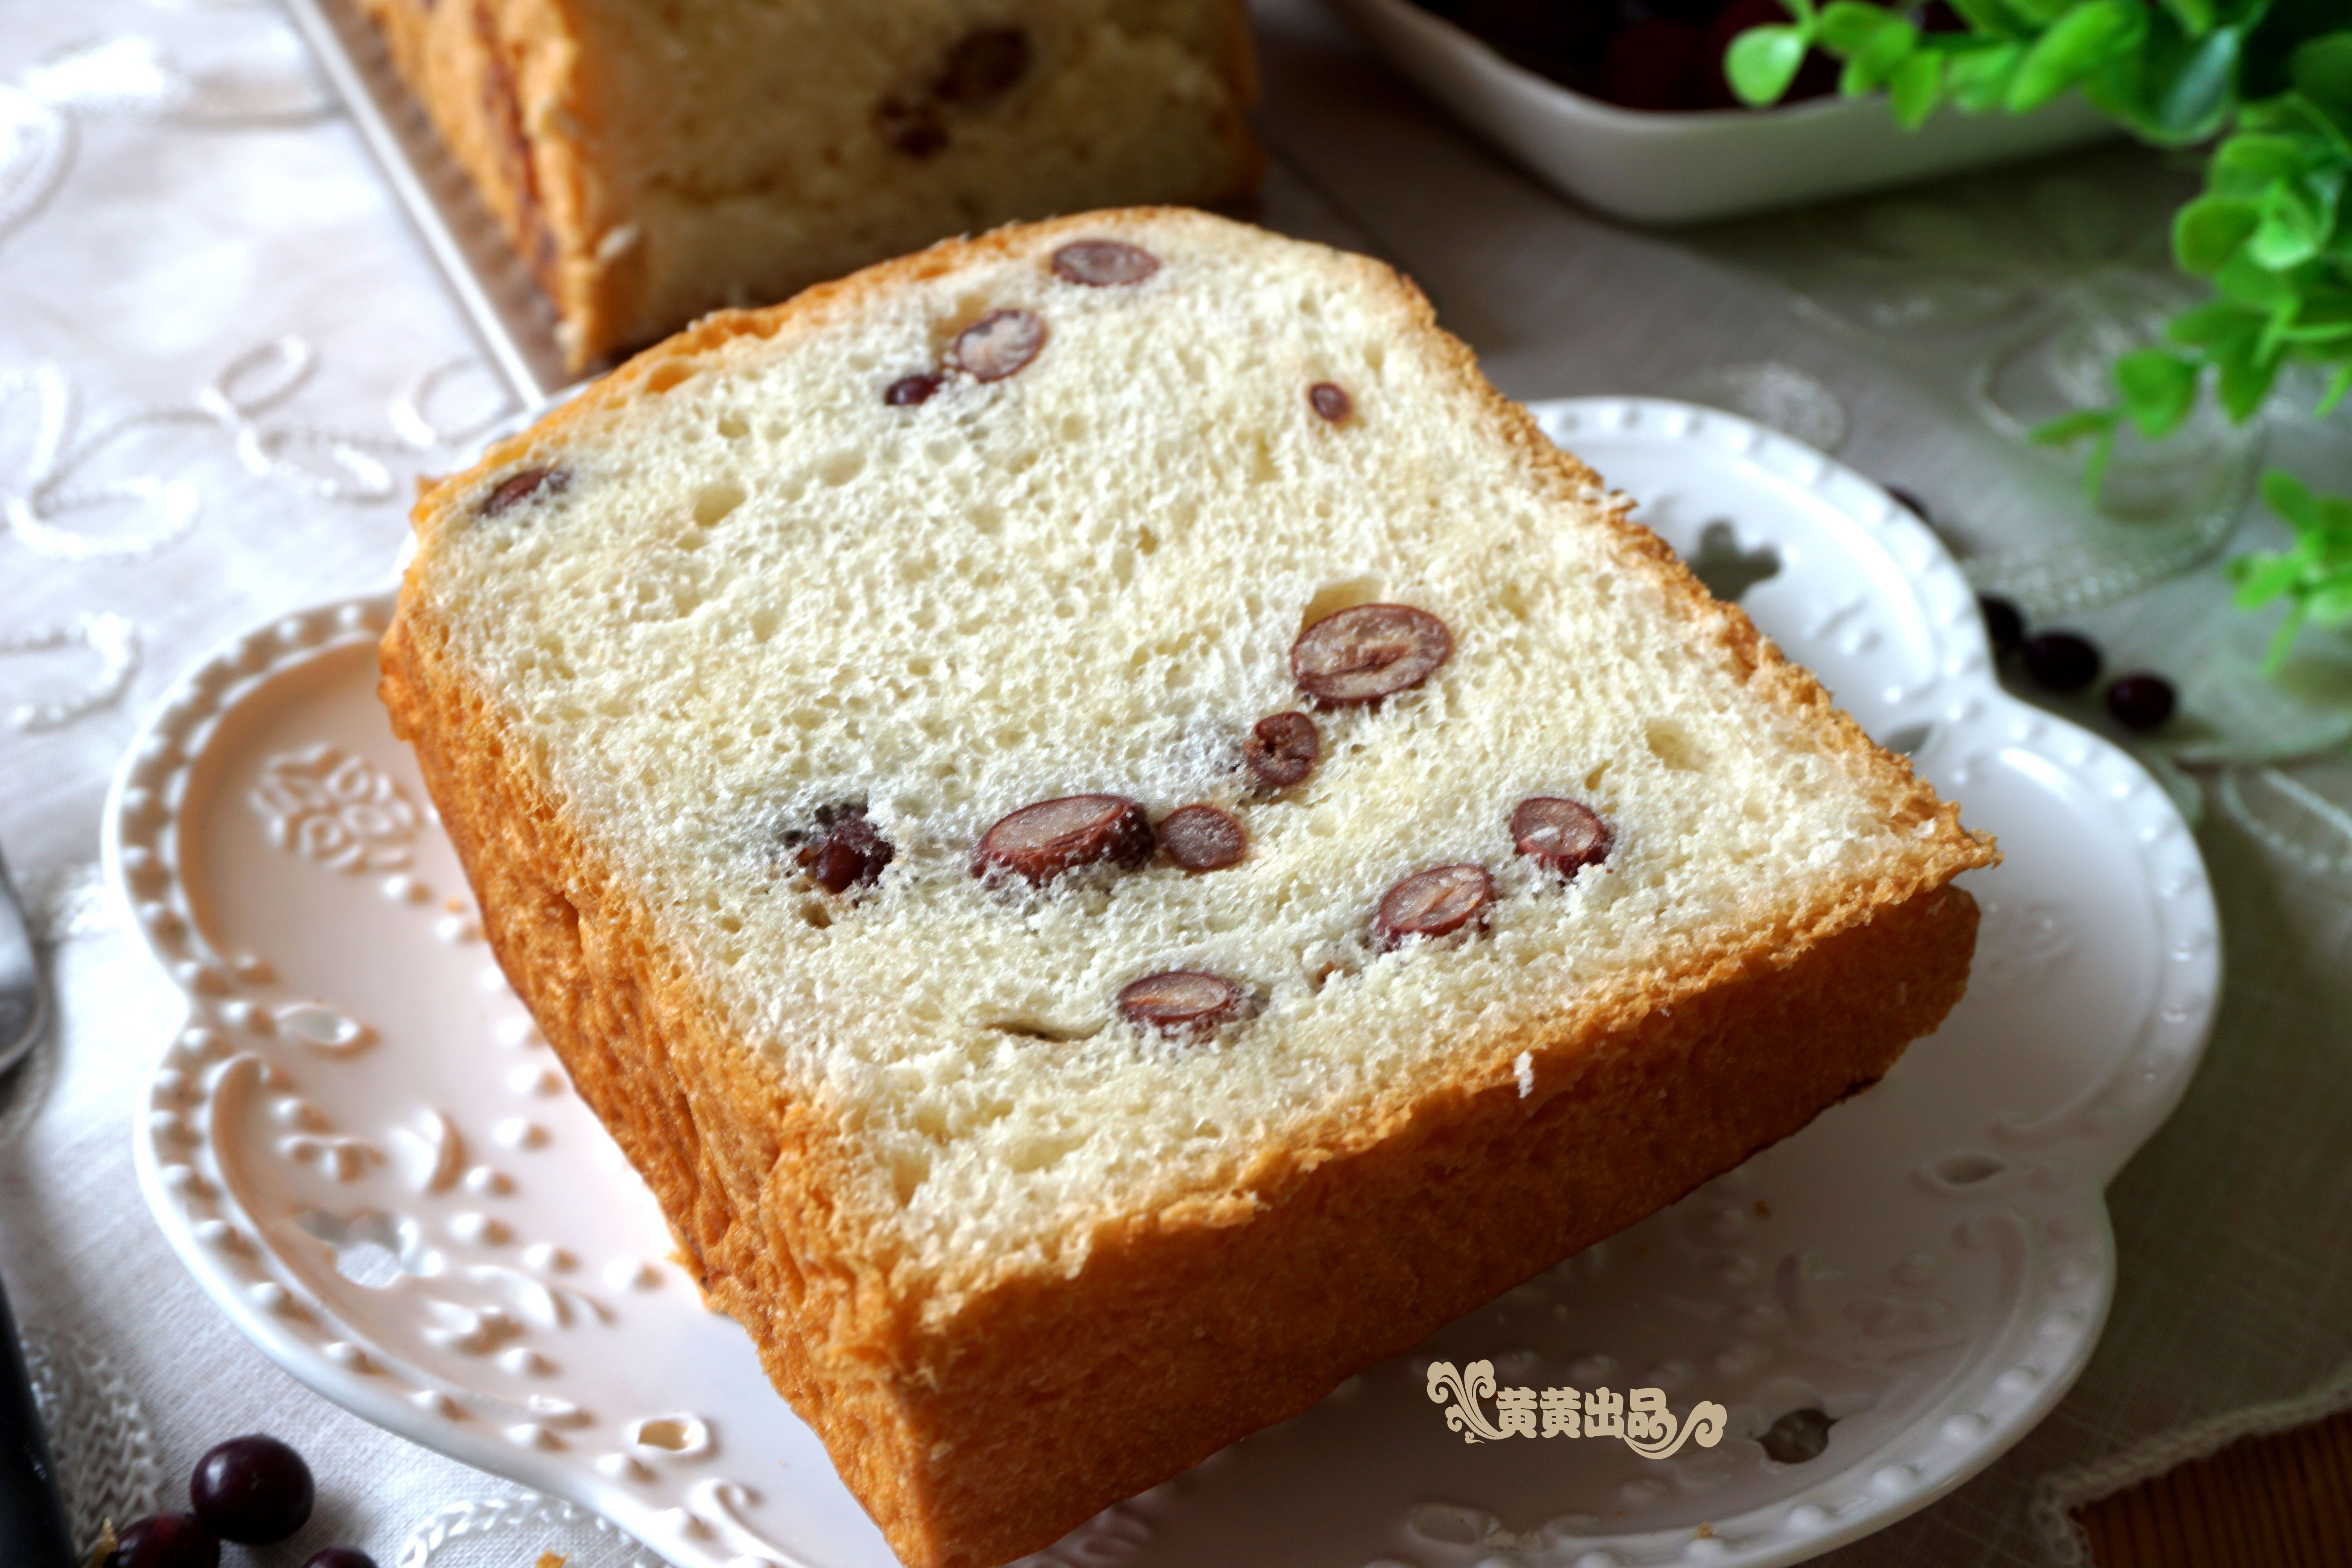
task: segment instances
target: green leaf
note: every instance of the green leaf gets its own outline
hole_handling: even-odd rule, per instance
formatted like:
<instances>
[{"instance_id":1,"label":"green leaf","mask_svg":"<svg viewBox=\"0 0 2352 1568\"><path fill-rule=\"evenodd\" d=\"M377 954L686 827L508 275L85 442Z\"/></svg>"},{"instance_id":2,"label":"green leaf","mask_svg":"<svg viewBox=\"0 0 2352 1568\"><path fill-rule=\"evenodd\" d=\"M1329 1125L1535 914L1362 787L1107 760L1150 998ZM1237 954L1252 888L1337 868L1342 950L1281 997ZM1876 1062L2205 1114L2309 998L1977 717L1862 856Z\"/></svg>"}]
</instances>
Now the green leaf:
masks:
<instances>
[{"instance_id":1,"label":"green leaf","mask_svg":"<svg viewBox=\"0 0 2352 1568\"><path fill-rule=\"evenodd\" d=\"M2113 377L2126 411L2143 434L2153 439L2168 435L2185 420L2196 399L2200 366L2159 349L2147 349L2122 355L2113 366Z\"/></svg>"},{"instance_id":2,"label":"green leaf","mask_svg":"<svg viewBox=\"0 0 2352 1568\"><path fill-rule=\"evenodd\" d=\"M1805 34L1797 26L1774 25L1751 28L1739 35L1726 50L1723 70L1736 94L1751 107L1764 107L1778 101L1785 93L1801 67L1809 46Z\"/></svg>"},{"instance_id":3,"label":"green leaf","mask_svg":"<svg viewBox=\"0 0 2352 1568\"><path fill-rule=\"evenodd\" d=\"M2265 674L2275 676L2284 666L2287 654L2301 629L2304 619L2304 610L2299 603L2294 605L2267 649L2263 668Z\"/></svg>"},{"instance_id":4,"label":"green leaf","mask_svg":"<svg viewBox=\"0 0 2352 1568\"><path fill-rule=\"evenodd\" d=\"M1948 0L1953 9L1974 33L1987 37L2008 38L2016 37L2019 30L2017 20L1999 0Z\"/></svg>"},{"instance_id":5,"label":"green leaf","mask_svg":"<svg viewBox=\"0 0 2352 1568\"><path fill-rule=\"evenodd\" d=\"M1889 24L1878 29L1848 61L1840 84L1841 93L1855 97L1884 85L1900 65L1917 48L1920 34L1910 23L1900 18L1889 18Z\"/></svg>"},{"instance_id":6,"label":"green leaf","mask_svg":"<svg viewBox=\"0 0 2352 1568\"><path fill-rule=\"evenodd\" d=\"M2263 267L2242 252L2233 257L2213 274L2214 286L2223 296L2267 313L2299 296L2295 283Z\"/></svg>"},{"instance_id":7,"label":"green leaf","mask_svg":"<svg viewBox=\"0 0 2352 1568\"><path fill-rule=\"evenodd\" d=\"M2172 236L2173 251L2180 268L2195 276L2210 276L2220 270L2236 253L2261 223L2261 210L2244 199L2208 195L2191 201L2175 216Z\"/></svg>"},{"instance_id":8,"label":"green leaf","mask_svg":"<svg viewBox=\"0 0 2352 1568\"><path fill-rule=\"evenodd\" d=\"M1913 52L1895 71L1889 85L1890 107L1897 123L1906 130L1916 131L1932 113L1941 95L1943 81L1943 57L1932 51L1921 50Z\"/></svg>"},{"instance_id":9,"label":"green leaf","mask_svg":"<svg viewBox=\"0 0 2352 1568\"><path fill-rule=\"evenodd\" d=\"M2068 445L2087 436L2112 435L2120 416L2115 410L2093 409L2079 411L2056 417L2032 429L2031 437L2037 443L2048 445Z\"/></svg>"},{"instance_id":10,"label":"green leaf","mask_svg":"<svg viewBox=\"0 0 2352 1568\"><path fill-rule=\"evenodd\" d=\"M2212 0L2160 0L2166 9L2178 18L2184 29L2192 36L2201 36L2211 29L2217 20Z\"/></svg>"},{"instance_id":11,"label":"green leaf","mask_svg":"<svg viewBox=\"0 0 2352 1568\"><path fill-rule=\"evenodd\" d=\"M2208 347L2241 335L2258 334L2265 318L2227 300L2213 300L2181 312L2166 324L2166 336L2183 346Z\"/></svg>"},{"instance_id":12,"label":"green leaf","mask_svg":"<svg viewBox=\"0 0 2352 1568\"><path fill-rule=\"evenodd\" d=\"M2305 598L2304 606L2310 618L2330 626L2352 618L2352 574L2345 579L2332 583L2311 593Z\"/></svg>"},{"instance_id":13,"label":"green leaf","mask_svg":"<svg viewBox=\"0 0 2352 1568\"><path fill-rule=\"evenodd\" d=\"M2324 417L2333 412L2352 391L2352 363L2347 363L2331 381L2314 409L2315 416Z\"/></svg>"},{"instance_id":14,"label":"green leaf","mask_svg":"<svg viewBox=\"0 0 2352 1568\"><path fill-rule=\"evenodd\" d=\"M2302 576L2305 565L2300 555L2263 552L2236 558L2231 563L2231 574L2237 584L2232 602L2240 608L2257 608L2290 592Z\"/></svg>"},{"instance_id":15,"label":"green leaf","mask_svg":"<svg viewBox=\"0 0 2352 1568\"><path fill-rule=\"evenodd\" d=\"M2032 28L2048 28L2067 14L2077 0L2008 0L2010 8Z\"/></svg>"},{"instance_id":16,"label":"green leaf","mask_svg":"<svg viewBox=\"0 0 2352 1568\"><path fill-rule=\"evenodd\" d=\"M2148 130L2173 142L2200 142L2221 130L2231 106L2231 86L2241 53L2242 32L2230 26L2189 37L2165 37L2160 47L2153 40L2142 61L2142 94Z\"/></svg>"},{"instance_id":17,"label":"green leaf","mask_svg":"<svg viewBox=\"0 0 2352 1568\"><path fill-rule=\"evenodd\" d=\"M2234 422L2242 423L2258 410L2270 390L2281 361L2275 353L2266 351L2258 336L2231 341L2215 357L2217 367L2217 395L2223 410Z\"/></svg>"},{"instance_id":18,"label":"green leaf","mask_svg":"<svg viewBox=\"0 0 2352 1568\"><path fill-rule=\"evenodd\" d=\"M1982 113L2001 104L2026 50L2021 44L2011 43L1951 56L1948 67L1948 85L1955 103L1969 112Z\"/></svg>"},{"instance_id":19,"label":"green leaf","mask_svg":"<svg viewBox=\"0 0 2352 1568\"><path fill-rule=\"evenodd\" d=\"M2283 183L2272 187L2262 206L2260 220L2244 247L2248 258L2269 271L2284 272L2316 256L2328 235L2331 218L2293 186Z\"/></svg>"},{"instance_id":20,"label":"green leaf","mask_svg":"<svg viewBox=\"0 0 2352 1568\"><path fill-rule=\"evenodd\" d=\"M2053 99L2094 71L2109 58L2136 47L2146 32L2147 12L2137 0L2083 0L2056 22L2031 47L2010 85L2004 104L2011 113L2023 113Z\"/></svg>"},{"instance_id":21,"label":"green leaf","mask_svg":"<svg viewBox=\"0 0 2352 1568\"><path fill-rule=\"evenodd\" d=\"M1882 6L1857 0L1833 0L1821 11L1815 39L1822 47L1844 58L1864 49L1881 31L1903 25L1901 19Z\"/></svg>"},{"instance_id":22,"label":"green leaf","mask_svg":"<svg viewBox=\"0 0 2352 1568\"><path fill-rule=\"evenodd\" d=\"M2260 481L2260 492L2265 503L2284 521L2303 530L2315 530L2321 525L2317 500L2305 484L2289 471L2273 468L2263 475Z\"/></svg>"},{"instance_id":23,"label":"green leaf","mask_svg":"<svg viewBox=\"0 0 2352 1568\"><path fill-rule=\"evenodd\" d=\"M2296 90L2320 106L2352 111L2352 29L2310 39L2295 47L2289 58L2288 75Z\"/></svg>"},{"instance_id":24,"label":"green leaf","mask_svg":"<svg viewBox=\"0 0 2352 1568\"><path fill-rule=\"evenodd\" d=\"M2277 183L2294 179L2304 170L2310 152L2306 141L2299 136L2273 132L2241 132L2223 142L2215 151L2209 173L2210 186L2220 194L2257 197Z\"/></svg>"}]
</instances>

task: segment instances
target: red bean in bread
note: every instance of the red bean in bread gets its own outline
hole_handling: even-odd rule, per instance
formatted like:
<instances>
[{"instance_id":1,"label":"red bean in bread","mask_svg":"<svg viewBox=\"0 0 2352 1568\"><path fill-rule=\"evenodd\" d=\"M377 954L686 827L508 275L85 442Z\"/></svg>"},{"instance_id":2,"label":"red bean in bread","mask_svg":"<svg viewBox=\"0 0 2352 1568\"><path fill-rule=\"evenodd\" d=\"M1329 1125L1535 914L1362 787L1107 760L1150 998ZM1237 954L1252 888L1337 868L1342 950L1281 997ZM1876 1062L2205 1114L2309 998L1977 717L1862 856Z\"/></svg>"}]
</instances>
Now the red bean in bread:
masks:
<instances>
[{"instance_id":1,"label":"red bean in bread","mask_svg":"<svg viewBox=\"0 0 2352 1568\"><path fill-rule=\"evenodd\" d=\"M1109 287L1139 284L1160 269L1160 261L1148 250L1118 241L1098 238L1075 241L1053 252L1050 268L1065 281L1092 287Z\"/></svg>"},{"instance_id":2,"label":"red bean in bread","mask_svg":"<svg viewBox=\"0 0 2352 1568\"><path fill-rule=\"evenodd\" d=\"M992 311L971 323L958 335L950 351L953 363L982 383L1003 380L1026 367L1040 353L1047 337L1045 323L1033 312L1016 308Z\"/></svg>"},{"instance_id":3,"label":"red bean in bread","mask_svg":"<svg viewBox=\"0 0 2352 1568\"><path fill-rule=\"evenodd\" d=\"M1250 737L1243 742L1244 762L1265 784L1275 789L1287 788L1306 779L1319 757L1319 734L1310 717L1294 710L1269 716L1257 721Z\"/></svg>"},{"instance_id":4,"label":"red bean in bread","mask_svg":"<svg viewBox=\"0 0 2352 1568\"><path fill-rule=\"evenodd\" d=\"M1216 974L1195 971L1172 971L1149 976L1122 988L1116 1003L1120 1015L1139 1026L1174 1033L1207 1030L1243 1015L1248 1009L1248 995L1238 986Z\"/></svg>"},{"instance_id":5,"label":"red bean in bread","mask_svg":"<svg viewBox=\"0 0 2352 1568\"><path fill-rule=\"evenodd\" d=\"M820 811L818 830L798 850L797 862L818 886L835 895L878 879L895 856L895 848L871 823L863 806L844 806Z\"/></svg>"},{"instance_id":6,"label":"red bean in bread","mask_svg":"<svg viewBox=\"0 0 2352 1568\"><path fill-rule=\"evenodd\" d=\"M1482 930L1493 900L1493 881L1485 868L1474 862L1436 867L1415 873L1392 886L1379 900L1371 928L1376 951L1391 952L1411 937L1441 938L1470 926Z\"/></svg>"},{"instance_id":7,"label":"red bean in bread","mask_svg":"<svg viewBox=\"0 0 2352 1568\"><path fill-rule=\"evenodd\" d=\"M1371 702L1419 685L1448 659L1454 646L1446 623L1426 611L1399 604L1371 604L1339 611L1308 627L1295 642L1290 656L1295 680L1302 690L1328 705L1352 705Z\"/></svg>"},{"instance_id":8,"label":"red bean in bread","mask_svg":"<svg viewBox=\"0 0 2352 1568\"><path fill-rule=\"evenodd\" d=\"M1334 425L1346 422L1353 412L1352 399L1345 389L1333 383L1322 382L1310 386L1307 396L1310 405L1318 416Z\"/></svg>"},{"instance_id":9,"label":"red bean in bread","mask_svg":"<svg viewBox=\"0 0 2352 1568\"><path fill-rule=\"evenodd\" d=\"M1160 847L1178 865L1189 870L1202 871L1223 868L1241 862L1247 851L1247 836L1239 820L1213 805L1200 804L1181 807L1163 818L1156 827Z\"/></svg>"},{"instance_id":10,"label":"red bean in bread","mask_svg":"<svg viewBox=\"0 0 2352 1568\"><path fill-rule=\"evenodd\" d=\"M494 488L478 510L483 518L494 518L513 507L542 494L557 494L567 488L570 477L568 469L558 468L529 468L511 475Z\"/></svg>"},{"instance_id":11,"label":"red bean in bread","mask_svg":"<svg viewBox=\"0 0 2352 1568\"><path fill-rule=\"evenodd\" d=\"M1154 837L1144 809L1133 800L1111 795L1082 795L1040 802L1009 814L991 826L977 846L971 868L973 876L985 878L997 871L1013 872L1039 886L1067 871L1102 862L1130 868L1141 864L1153 851Z\"/></svg>"},{"instance_id":12,"label":"red bean in bread","mask_svg":"<svg viewBox=\"0 0 2352 1568\"><path fill-rule=\"evenodd\" d=\"M1548 868L1571 878L1584 867L1601 863L1610 852L1613 840L1610 827L1591 807L1576 800L1560 797L1534 797L1522 801L1511 816L1509 826L1517 852L1534 858Z\"/></svg>"}]
</instances>

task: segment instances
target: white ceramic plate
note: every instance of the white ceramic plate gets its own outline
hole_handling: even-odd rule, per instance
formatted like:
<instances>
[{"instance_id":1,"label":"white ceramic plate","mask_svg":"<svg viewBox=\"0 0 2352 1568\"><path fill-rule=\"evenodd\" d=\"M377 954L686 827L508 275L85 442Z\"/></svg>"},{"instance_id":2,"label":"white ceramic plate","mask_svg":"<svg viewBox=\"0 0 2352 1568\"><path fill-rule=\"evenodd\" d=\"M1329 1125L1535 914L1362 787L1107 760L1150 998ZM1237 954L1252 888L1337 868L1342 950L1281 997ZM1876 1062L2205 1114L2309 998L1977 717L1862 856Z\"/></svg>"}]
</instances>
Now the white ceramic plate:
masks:
<instances>
[{"instance_id":1,"label":"white ceramic plate","mask_svg":"<svg viewBox=\"0 0 2352 1568\"><path fill-rule=\"evenodd\" d=\"M1642 516L1717 579L1741 553L1755 619L2003 843L2005 864L1969 879L1985 917L1969 996L1883 1083L1678 1205L1445 1328L1423 1350L1353 1377L1320 1406L1102 1516L1035 1565L1345 1568L1386 1560L1428 1567L1792 1563L1916 1510L1986 1464L2050 1409L2087 1360L2110 1300L2115 1265L2102 1186L2176 1103L2202 1048L2219 980L2217 918L2191 838L2161 792L2120 752L1999 691L1967 584L1927 531L1862 478L1734 416L1654 401L1587 400L1538 406L1546 428L1644 502ZM388 595L316 608L255 629L193 672L155 715L121 769L107 811L107 865L131 915L188 1001L145 1095L136 1147L145 1195L189 1269L260 1348L326 1395L418 1442L600 1510L683 1567L889 1568L890 1556L807 1430L770 1390L740 1331L699 1306L652 1202L559 1071L481 942L459 869L373 692ZM1729 1436L1658 1462L1596 1439L1464 1444L1424 1393L1429 1361L1493 1361L1504 1384L1661 1386L1678 1413L1705 1399L1728 1407ZM1775 1464L1754 1439L1778 1415L1810 1406L1835 1419L1825 1453L1803 1464Z\"/></svg>"},{"instance_id":2,"label":"white ceramic plate","mask_svg":"<svg viewBox=\"0 0 2352 1568\"><path fill-rule=\"evenodd\" d=\"M2032 156L2118 134L2114 123L2073 94L2028 116L1937 114L1914 133L1899 130L1881 98L1810 100L1761 113L1742 110L1663 112L1625 109L1575 92L1510 61L1470 33L1406 0L1326 0L1392 64L1491 142L1559 189L1612 214L1643 222L1672 223L1717 218L1888 186L1963 169Z\"/></svg>"}]
</instances>

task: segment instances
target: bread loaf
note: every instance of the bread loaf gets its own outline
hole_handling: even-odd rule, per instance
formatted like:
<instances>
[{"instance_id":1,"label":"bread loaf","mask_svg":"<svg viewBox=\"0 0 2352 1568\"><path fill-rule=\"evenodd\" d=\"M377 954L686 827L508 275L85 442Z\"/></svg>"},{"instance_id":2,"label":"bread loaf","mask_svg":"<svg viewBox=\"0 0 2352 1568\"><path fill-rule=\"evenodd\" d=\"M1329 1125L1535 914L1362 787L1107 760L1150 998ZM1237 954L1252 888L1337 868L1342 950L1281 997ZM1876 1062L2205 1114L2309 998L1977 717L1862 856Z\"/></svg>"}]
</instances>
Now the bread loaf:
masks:
<instances>
[{"instance_id":1,"label":"bread loaf","mask_svg":"<svg viewBox=\"0 0 2352 1568\"><path fill-rule=\"evenodd\" d=\"M1343 1377L1684 1194L1871 1082L1961 994L1977 911L1950 879L1993 855L1920 784L1486 382L1409 282L1382 264L1180 209L1102 212L941 245L756 312L719 314L628 364L418 504L418 550L383 648L383 695L470 873L500 963L661 1204L688 1261L911 1568L987 1568L1318 1399Z\"/></svg>"},{"instance_id":2,"label":"bread loaf","mask_svg":"<svg viewBox=\"0 0 2352 1568\"><path fill-rule=\"evenodd\" d=\"M1244 0L708 0L686 6L601 0L362 0L398 70L555 304L564 347L575 370L658 339L714 307L759 303L945 237L1016 219L1138 201L1217 202L1254 187L1261 158L1244 117L1256 88Z\"/></svg>"}]
</instances>

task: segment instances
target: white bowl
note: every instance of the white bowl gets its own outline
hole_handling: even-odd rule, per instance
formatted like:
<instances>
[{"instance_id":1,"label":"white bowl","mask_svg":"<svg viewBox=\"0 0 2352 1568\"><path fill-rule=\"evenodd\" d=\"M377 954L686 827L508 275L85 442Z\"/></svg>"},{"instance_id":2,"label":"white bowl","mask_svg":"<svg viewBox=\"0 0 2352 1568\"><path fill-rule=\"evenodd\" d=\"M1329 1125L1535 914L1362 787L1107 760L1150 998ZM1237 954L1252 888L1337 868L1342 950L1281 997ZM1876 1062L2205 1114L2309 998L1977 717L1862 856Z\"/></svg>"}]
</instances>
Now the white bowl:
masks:
<instances>
[{"instance_id":1,"label":"white bowl","mask_svg":"<svg viewBox=\"0 0 2352 1568\"><path fill-rule=\"evenodd\" d=\"M1578 93L1513 63L1465 30L1404 0L1326 0L1395 66L1489 140L1558 189L1606 212L1643 223L1673 223L1717 218L1892 185L1968 168L2033 156L2117 134L2115 124L2074 94L2022 117L1940 111L1913 133L1895 126L1883 98L1817 100L1761 112L1745 110L1656 111L1622 109Z\"/></svg>"}]
</instances>

